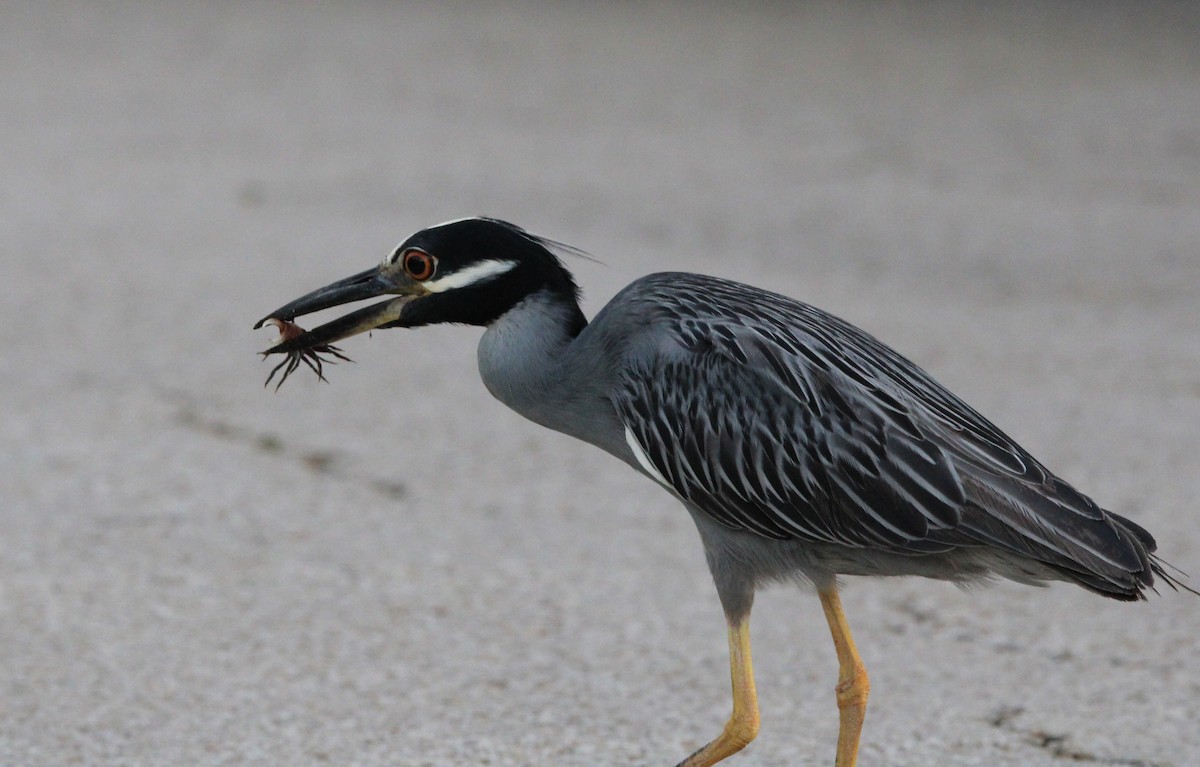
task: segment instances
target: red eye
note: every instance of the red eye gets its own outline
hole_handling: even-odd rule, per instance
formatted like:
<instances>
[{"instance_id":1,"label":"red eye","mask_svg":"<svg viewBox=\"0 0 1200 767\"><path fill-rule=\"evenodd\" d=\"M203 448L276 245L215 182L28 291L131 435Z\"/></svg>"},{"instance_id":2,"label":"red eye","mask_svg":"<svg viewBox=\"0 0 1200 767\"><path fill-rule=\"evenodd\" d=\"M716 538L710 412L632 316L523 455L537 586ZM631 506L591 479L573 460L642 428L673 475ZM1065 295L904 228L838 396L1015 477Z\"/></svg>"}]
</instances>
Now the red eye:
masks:
<instances>
[{"instance_id":1,"label":"red eye","mask_svg":"<svg viewBox=\"0 0 1200 767\"><path fill-rule=\"evenodd\" d=\"M408 275L415 280L422 281L429 279L434 273L436 266L436 260L430 254L417 250L411 250L403 255L403 268Z\"/></svg>"}]
</instances>

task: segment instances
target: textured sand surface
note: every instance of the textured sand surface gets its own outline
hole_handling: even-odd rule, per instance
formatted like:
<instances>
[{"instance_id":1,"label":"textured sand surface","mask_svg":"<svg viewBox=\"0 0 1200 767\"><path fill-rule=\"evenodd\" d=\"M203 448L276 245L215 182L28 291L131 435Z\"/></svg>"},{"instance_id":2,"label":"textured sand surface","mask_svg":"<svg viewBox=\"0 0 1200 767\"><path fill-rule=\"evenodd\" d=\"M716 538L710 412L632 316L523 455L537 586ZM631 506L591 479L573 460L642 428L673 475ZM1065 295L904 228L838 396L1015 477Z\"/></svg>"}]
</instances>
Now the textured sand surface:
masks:
<instances>
[{"instance_id":1,"label":"textured sand surface","mask_svg":"<svg viewBox=\"0 0 1200 767\"><path fill-rule=\"evenodd\" d=\"M489 398L474 369L475 328L382 332L343 344L356 363L331 369L329 386L300 375L276 394L262 388L267 333L249 330L255 319L298 294L369 266L412 230L463 214L490 213L586 249L604 264L572 260L591 313L630 279L653 270L683 268L753 281L825 307L871 330L925 366L1066 478L1157 534L1166 559L1200 574L1200 15L1195 4L987 4L990 11L926 4L772 10L765 4L281 4L3 3L0 20L0 766L213 765L670 765L717 732L729 710L724 626L690 519L669 497L604 454L525 422ZM873 681L861 767L1200 765L1200 599L1169 592L1142 605L1116 604L1064 585L1038 590L1006 584L969 593L926 580L850 580L842 596ZM763 733L732 765L830 765L836 730L834 654L814 595L784 588L760 596L753 621Z\"/></svg>"}]
</instances>

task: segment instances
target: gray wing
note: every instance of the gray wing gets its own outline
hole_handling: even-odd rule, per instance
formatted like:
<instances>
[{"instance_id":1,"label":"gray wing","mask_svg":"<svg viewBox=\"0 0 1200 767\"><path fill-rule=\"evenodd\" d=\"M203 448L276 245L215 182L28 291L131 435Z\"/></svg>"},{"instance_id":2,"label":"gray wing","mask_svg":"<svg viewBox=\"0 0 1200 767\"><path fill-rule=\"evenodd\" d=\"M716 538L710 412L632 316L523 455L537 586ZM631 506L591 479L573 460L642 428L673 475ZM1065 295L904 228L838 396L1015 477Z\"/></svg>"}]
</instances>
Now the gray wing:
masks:
<instances>
[{"instance_id":1,"label":"gray wing","mask_svg":"<svg viewBox=\"0 0 1200 767\"><path fill-rule=\"evenodd\" d=\"M880 546L920 553L965 546L989 545L1057 567L1097 590L1112 580L1130 581L1130 573L1150 573L1153 539L1133 523L1106 512L1048 471L1000 430L898 353L852 325L807 305L746 286L694 275L670 274L643 279L624 300L639 307L644 327L653 329L656 341L633 353L612 400L624 424L653 465L679 495L725 526L777 539L793 538L855 547Z\"/></svg>"},{"instance_id":2,"label":"gray wing","mask_svg":"<svg viewBox=\"0 0 1200 767\"><path fill-rule=\"evenodd\" d=\"M777 347L752 335L730 335L727 341L676 359L666 358L628 371L615 402L622 421L659 473L678 494L726 526L778 539L792 538L853 546L903 546L927 539L932 531L957 527L966 498L964 487L945 450L898 419L892 420L834 372L818 368L797 368Z\"/></svg>"}]
</instances>

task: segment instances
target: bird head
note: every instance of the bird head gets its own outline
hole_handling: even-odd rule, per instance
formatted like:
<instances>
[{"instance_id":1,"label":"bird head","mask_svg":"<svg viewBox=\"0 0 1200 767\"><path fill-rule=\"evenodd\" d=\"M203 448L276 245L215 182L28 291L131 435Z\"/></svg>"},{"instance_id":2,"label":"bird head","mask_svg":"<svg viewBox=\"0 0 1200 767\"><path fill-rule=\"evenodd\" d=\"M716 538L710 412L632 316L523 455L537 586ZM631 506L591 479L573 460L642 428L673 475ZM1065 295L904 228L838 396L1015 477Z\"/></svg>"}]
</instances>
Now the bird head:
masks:
<instances>
[{"instance_id":1,"label":"bird head","mask_svg":"<svg viewBox=\"0 0 1200 767\"><path fill-rule=\"evenodd\" d=\"M375 329L420 326L438 323L456 323L487 326L531 295L545 290L577 305L578 290L572 278L550 249L571 249L532 234L512 224L491 218L467 218L424 229L409 237L375 267L317 289L273 311L254 325L256 329L269 322L289 323L298 316L365 299L390 296L385 300L366 306L306 332L287 335L263 354L296 353L321 348L347 337Z\"/></svg>"}]
</instances>

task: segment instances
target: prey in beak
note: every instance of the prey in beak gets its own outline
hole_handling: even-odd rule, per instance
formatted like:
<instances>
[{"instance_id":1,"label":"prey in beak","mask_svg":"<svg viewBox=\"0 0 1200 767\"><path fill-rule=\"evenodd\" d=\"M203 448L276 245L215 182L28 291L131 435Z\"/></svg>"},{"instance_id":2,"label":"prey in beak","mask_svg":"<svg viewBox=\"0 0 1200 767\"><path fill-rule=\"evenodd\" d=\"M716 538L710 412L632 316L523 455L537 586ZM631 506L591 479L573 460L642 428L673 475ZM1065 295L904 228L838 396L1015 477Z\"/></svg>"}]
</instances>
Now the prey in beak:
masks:
<instances>
[{"instance_id":1,"label":"prey in beak","mask_svg":"<svg viewBox=\"0 0 1200 767\"><path fill-rule=\"evenodd\" d=\"M337 360L351 361L333 342L379 328L405 326L405 311L412 302L429 292L421 283L410 275L412 268L421 266L414 260L422 258L428 259L430 274L436 265L436 259L423 252L410 250L405 255L406 266L401 265L395 256L381 265L323 287L290 302L269 314L253 326L257 329L269 324L278 329L280 334L262 354L264 358L274 354L285 354L285 359L273 368L264 385L269 385L277 373L281 373L276 390L303 362L323 381L323 364L335 364ZM357 310L308 331L293 322L296 317L352 302L390 294L396 296Z\"/></svg>"},{"instance_id":2,"label":"prey in beak","mask_svg":"<svg viewBox=\"0 0 1200 767\"><path fill-rule=\"evenodd\" d=\"M268 386L278 372L283 371L276 386L276 392L283 383L299 366L303 362L316 374L319 380L327 382L323 374L323 364L336 364L337 360L353 362L349 357L345 356L339 348L330 344L318 344L317 346L287 351L284 360L273 368L263 386ZM256 328L266 324L276 327L280 335L272 342L272 346L280 346L308 332L296 324L286 320L270 317L259 323ZM260 353L265 358L276 350L269 349Z\"/></svg>"}]
</instances>

